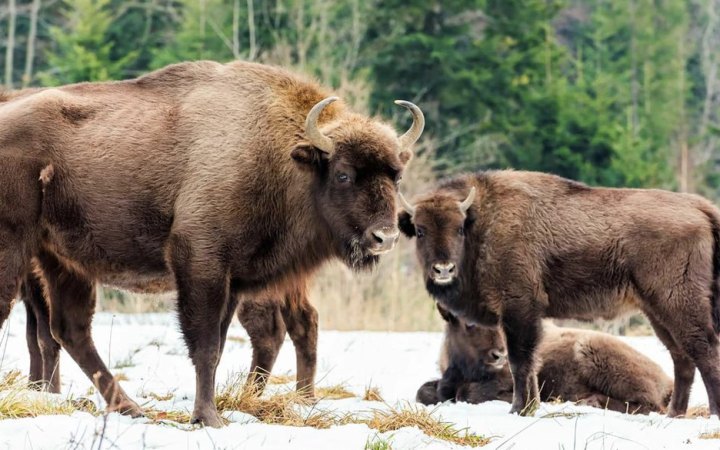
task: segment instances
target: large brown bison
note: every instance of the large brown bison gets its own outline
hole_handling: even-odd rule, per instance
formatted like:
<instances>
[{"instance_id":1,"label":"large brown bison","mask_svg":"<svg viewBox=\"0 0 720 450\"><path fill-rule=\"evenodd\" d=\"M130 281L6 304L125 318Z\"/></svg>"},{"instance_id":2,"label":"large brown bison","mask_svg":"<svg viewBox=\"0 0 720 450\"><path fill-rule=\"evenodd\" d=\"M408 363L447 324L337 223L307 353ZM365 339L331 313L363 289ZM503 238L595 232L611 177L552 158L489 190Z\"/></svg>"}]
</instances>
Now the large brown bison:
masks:
<instances>
[{"instance_id":1,"label":"large brown bison","mask_svg":"<svg viewBox=\"0 0 720 450\"><path fill-rule=\"evenodd\" d=\"M589 319L596 317L610 318L638 308L646 314L661 341L667 346L673 358L675 384L668 414L674 416L685 414L696 366L704 379L712 414L720 414L720 362L717 333L720 327L720 305L718 301L718 273L720 269L720 214L716 207L701 197L658 190L593 188L552 175L508 170L464 175L442 183L438 188L418 198L413 204L403 203L407 211L399 215L400 228L407 236L416 236L417 253L427 281L427 289L446 309L472 323L495 325L501 322L507 338L510 365L514 381L513 412L521 412L539 399L534 355L541 336L541 317Z\"/></svg>"},{"instance_id":2,"label":"large brown bison","mask_svg":"<svg viewBox=\"0 0 720 450\"><path fill-rule=\"evenodd\" d=\"M556 400L571 401L621 412L644 413L663 410L668 404L672 390L672 381L656 363L615 337L594 331L557 327L549 322L543 322L543 339L537 349L539 358L538 378L541 400L546 401ZM442 352L440 358L441 379L427 382L418 390L417 401L428 405L450 400L478 403L491 400L512 401L513 389L512 377L504 355L506 349L501 329L470 325L438 306L442 316L447 321Z\"/></svg>"},{"instance_id":3,"label":"large brown bison","mask_svg":"<svg viewBox=\"0 0 720 450\"><path fill-rule=\"evenodd\" d=\"M424 125L421 110L408 102L399 102L413 112L414 125L400 138L388 124L352 112L315 83L278 68L243 62L228 63L199 62L174 65L138 78L120 82L78 84L37 92L0 104L0 159L22 158L54 166L54 176L45 186L40 215L15 223L0 222L0 305L9 304L35 256L41 267L50 303L50 322L53 335L99 388L110 408L136 416L142 412L115 381L96 351L90 332L96 282L142 292L177 290L180 323L196 373L196 395L192 421L218 427L222 423L214 404L215 373L238 295L298 282L327 259L338 257L357 270L370 267L397 242L395 199L398 182ZM26 200L3 206L16 210Z\"/></svg>"}]
</instances>

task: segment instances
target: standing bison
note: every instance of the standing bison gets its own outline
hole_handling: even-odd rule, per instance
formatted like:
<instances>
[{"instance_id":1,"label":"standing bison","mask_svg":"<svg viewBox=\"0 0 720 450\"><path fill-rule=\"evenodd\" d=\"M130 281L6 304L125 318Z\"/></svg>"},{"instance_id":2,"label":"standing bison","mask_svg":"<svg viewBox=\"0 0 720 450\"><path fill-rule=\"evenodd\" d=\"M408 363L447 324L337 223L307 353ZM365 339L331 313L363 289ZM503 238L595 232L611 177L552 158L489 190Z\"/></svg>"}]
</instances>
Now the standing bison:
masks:
<instances>
[{"instance_id":1,"label":"standing bison","mask_svg":"<svg viewBox=\"0 0 720 450\"><path fill-rule=\"evenodd\" d=\"M470 322L494 326L501 323L505 333L514 385L512 412L528 411L539 399L534 355L541 336L541 317L589 319L596 317L610 318L639 308L647 315L659 339L669 348L674 364L674 387L668 414L674 416L685 414L696 366L706 386L711 413L720 414L720 358L718 352L718 331L720 327L718 276L720 269L720 210L699 196L654 190L593 188L555 176L532 172L500 171L458 176L410 204L402 198L406 211L398 216L402 233L416 237L417 252L430 293L448 310Z\"/></svg>"},{"instance_id":2,"label":"standing bison","mask_svg":"<svg viewBox=\"0 0 720 450\"><path fill-rule=\"evenodd\" d=\"M327 260L337 257L356 270L372 267L397 241L395 200L397 184L425 123L419 108L407 102L397 102L411 111L415 120L409 131L399 137L388 124L351 112L319 85L279 68L249 63L196 62L173 65L141 77L121 82L80 84L38 91L0 104L0 157L3 161L26 159L54 167L54 176L45 185L38 219L21 217L19 222L0 221L0 311L14 296L34 257L41 266L50 303L50 322L53 335L99 388L110 408L136 416L142 412L113 379L94 346L90 328L95 302L95 284L100 283L142 292L177 290L180 323L196 373L196 395L192 421L218 427L222 422L214 404L215 372L239 295L294 284ZM4 208L17 208L24 203L3 204Z\"/></svg>"}]
</instances>

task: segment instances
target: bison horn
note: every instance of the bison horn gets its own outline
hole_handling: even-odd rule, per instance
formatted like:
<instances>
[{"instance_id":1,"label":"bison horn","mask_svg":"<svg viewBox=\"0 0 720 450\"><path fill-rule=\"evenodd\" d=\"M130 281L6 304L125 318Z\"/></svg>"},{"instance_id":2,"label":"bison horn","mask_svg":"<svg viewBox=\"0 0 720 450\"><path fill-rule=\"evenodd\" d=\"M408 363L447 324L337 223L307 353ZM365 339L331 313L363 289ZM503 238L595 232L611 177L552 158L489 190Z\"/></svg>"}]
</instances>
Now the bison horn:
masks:
<instances>
[{"instance_id":1,"label":"bison horn","mask_svg":"<svg viewBox=\"0 0 720 450\"><path fill-rule=\"evenodd\" d=\"M338 100L338 97L332 96L334 97L328 97L314 105L308 114L305 123L305 135L311 145L327 153L333 153L334 145L331 139L326 136L318 129L317 122L320 115L326 106Z\"/></svg>"},{"instance_id":2,"label":"bison horn","mask_svg":"<svg viewBox=\"0 0 720 450\"><path fill-rule=\"evenodd\" d=\"M420 108L414 104L410 102L402 100L395 100L395 104L402 106L410 110L413 116L413 124L409 130L399 138L401 149L409 149L419 138L424 130L425 122L424 115Z\"/></svg>"},{"instance_id":3,"label":"bison horn","mask_svg":"<svg viewBox=\"0 0 720 450\"><path fill-rule=\"evenodd\" d=\"M463 213L464 213L469 209L473 202L476 194L476 188L473 186L470 191L469 194L465 200L460 204L460 208Z\"/></svg>"},{"instance_id":4,"label":"bison horn","mask_svg":"<svg viewBox=\"0 0 720 450\"><path fill-rule=\"evenodd\" d=\"M398 192L399 199L402 206L411 216L414 216L415 212L415 207L410 204L407 200L402 194L401 192Z\"/></svg>"}]
</instances>

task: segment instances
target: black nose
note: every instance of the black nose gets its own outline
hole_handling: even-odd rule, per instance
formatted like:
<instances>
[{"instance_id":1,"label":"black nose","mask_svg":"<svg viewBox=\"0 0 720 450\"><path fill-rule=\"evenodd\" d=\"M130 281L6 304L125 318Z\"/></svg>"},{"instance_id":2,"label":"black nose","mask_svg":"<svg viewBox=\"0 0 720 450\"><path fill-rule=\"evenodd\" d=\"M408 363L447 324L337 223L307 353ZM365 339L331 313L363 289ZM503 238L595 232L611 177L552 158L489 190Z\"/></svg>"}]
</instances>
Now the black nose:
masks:
<instances>
[{"instance_id":1,"label":"black nose","mask_svg":"<svg viewBox=\"0 0 720 450\"><path fill-rule=\"evenodd\" d=\"M455 270L455 264L450 262L448 263L437 263L433 265L433 270L435 274L443 278L447 278L454 274Z\"/></svg>"}]
</instances>

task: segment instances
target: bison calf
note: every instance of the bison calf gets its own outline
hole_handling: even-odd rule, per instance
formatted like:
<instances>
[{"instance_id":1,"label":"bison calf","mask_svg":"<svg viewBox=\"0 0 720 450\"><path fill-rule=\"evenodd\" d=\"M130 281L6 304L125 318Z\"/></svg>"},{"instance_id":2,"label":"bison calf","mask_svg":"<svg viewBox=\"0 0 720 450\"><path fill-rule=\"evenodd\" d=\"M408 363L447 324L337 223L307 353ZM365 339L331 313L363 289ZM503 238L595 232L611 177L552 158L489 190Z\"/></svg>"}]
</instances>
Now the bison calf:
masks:
<instances>
[{"instance_id":1,"label":"bison calf","mask_svg":"<svg viewBox=\"0 0 720 450\"><path fill-rule=\"evenodd\" d=\"M646 413L663 410L668 404L672 390L672 381L656 363L613 336L593 331L557 327L548 322L543 322L544 335L538 347L539 363L538 376L541 400L546 401L555 400L572 401L621 412ZM427 405L450 399L472 403L496 400L512 401L512 377L507 364L487 363L487 355L502 354L505 348L502 330L470 326L438 306L447 323L444 344L440 359L440 367L443 373L442 379L427 382L418 391L417 400ZM463 377L456 377L459 371Z\"/></svg>"},{"instance_id":2,"label":"bison calf","mask_svg":"<svg viewBox=\"0 0 720 450\"><path fill-rule=\"evenodd\" d=\"M541 339L541 317L588 319L596 317L611 318L625 312L640 309L649 319L659 339L667 346L673 359L675 383L668 413L672 417L685 414L696 366L705 384L712 414L720 414L720 360L717 334L720 327L718 276L720 269L720 211L700 196L656 190L596 188L548 174L530 172L494 171L461 176L445 182L410 205L402 199L406 211L399 216L400 229L408 236L417 236L416 246L429 292L448 310L472 323L502 326L507 338L510 366L514 381L512 412L522 412L539 399L535 362L536 349Z\"/></svg>"}]
</instances>

